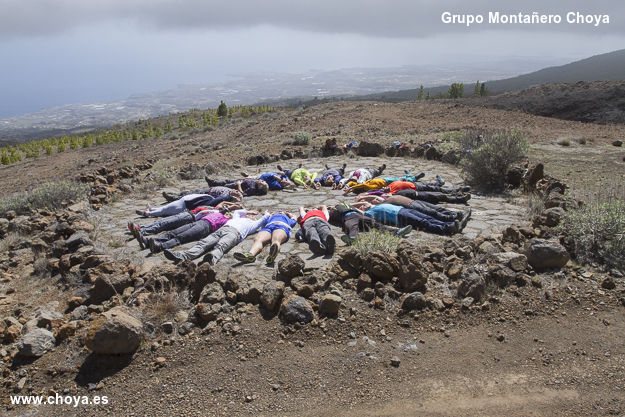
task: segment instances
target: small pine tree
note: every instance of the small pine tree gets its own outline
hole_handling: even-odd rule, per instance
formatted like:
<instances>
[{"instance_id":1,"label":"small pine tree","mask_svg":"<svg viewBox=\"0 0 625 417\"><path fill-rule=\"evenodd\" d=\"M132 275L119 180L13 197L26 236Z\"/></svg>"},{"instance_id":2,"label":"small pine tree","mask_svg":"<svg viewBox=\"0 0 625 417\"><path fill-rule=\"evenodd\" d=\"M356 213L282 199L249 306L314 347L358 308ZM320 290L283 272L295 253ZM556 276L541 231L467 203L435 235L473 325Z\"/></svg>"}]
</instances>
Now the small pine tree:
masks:
<instances>
[{"instance_id":1,"label":"small pine tree","mask_svg":"<svg viewBox=\"0 0 625 417\"><path fill-rule=\"evenodd\" d=\"M0 157L0 163L3 165L9 165L11 162L11 160L8 152L6 148L3 148Z\"/></svg>"},{"instance_id":2,"label":"small pine tree","mask_svg":"<svg viewBox=\"0 0 625 417\"><path fill-rule=\"evenodd\" d=\"M461 98L463 97L463 93L464 87L463 83L453 83L450 87L447 94L449 98L454 99Z\"/></svg>"},{"instance_id":3,"label":"small pine tree","mask_svg":"<svg viewBox=\"0 0 625 417\"><path fill-rule=\"evenodd\" d=\"M488 95L488 91L486 86L485 83L482 83L480 87L480 96L483 97L487 96Z\"/></svg>"},{"instance_id":4,"label":"small pine tree","mask_svg":"<svg viewBox=\"0 0 625 417\"><path fill-rule=\"evenodd\" d=\"M480 92L481 86L480 81L478 80L475 85L474 89L473 96L480 96Z\"/></svg>"},{"instance_id":5,"label":"small pine tree","mask_svg":"<svg viewBox=\"0 0 625 417\"><path fill-rule=\"evenodd\" d=\"M220 104L217 109L217 116L221 117L225 117L228 116L228 108L226 104L222 101L221 100Z\"/></svg>"},{"instance_id":6,"label":"small pine tree","mask_svg":"<svg viewBox=\"0 0 625 417\"><path fill-rule=\"evenodd\" d=\"M431 99L430 92L427 92L426 99L426 100L430 100Z\"/></svg>"},{"instance_id":7,"label":"small pine tree","mask_svg":"<svg viewBox=\"0 0 625 417\"><path fill-rule=\"evenodd\" d=\"M424 87L425 86L421 85L418 91L417 100L421 101L422 100L424 99Z\"/></svg>"},{"instance_id":8,"label":"small pine tree","mask_svg":"<svg viewBox=\"0 0 625 417\"><path fill-rule=\"evenodd\" d=\"M165 124L164 129L165 133L169 133L171 132L173 128L172 124L170 120L167 120Z\"/></svg>"}]
</instances>

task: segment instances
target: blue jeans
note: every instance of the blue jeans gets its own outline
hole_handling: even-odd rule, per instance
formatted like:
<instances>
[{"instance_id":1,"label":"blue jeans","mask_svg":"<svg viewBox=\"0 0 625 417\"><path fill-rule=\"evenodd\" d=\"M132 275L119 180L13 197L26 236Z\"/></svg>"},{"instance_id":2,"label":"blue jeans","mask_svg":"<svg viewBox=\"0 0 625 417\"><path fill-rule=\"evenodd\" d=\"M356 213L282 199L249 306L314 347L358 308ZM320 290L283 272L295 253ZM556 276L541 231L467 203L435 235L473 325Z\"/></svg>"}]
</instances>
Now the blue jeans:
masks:
<instances>
[{"instance_id":1,"label":"blue jeans","mask_svg":"<svg viewBox=\"0 0 625 417\"><path fill-rule=\"evenodd\" d=\"M450 234L450 228L454 226L454 222L442 222L432 217L415 210L404 208L398 212L398 226L403 227L409 225L424 231L437 234Z\"/></svg>"},{"instance_id":2,"label":"blue jeans","mask_svg":"<svg viewBox=\"0 0 625 417\"><path fill-rule=\"evenodd\" d=\"M450 210L434 204L429 203L425 201L415 200L410 204L408 208L412 209L432 217L443 222L452 222L457 219L457 212Z\"/></svg>"},{"instance_id":3,"label":"blue jeans","mask_svg":"<svg viewBox=\"0 0 625 417\"><path fill-rule=\"evenodd\" d=\"M188 224L192 224L195 220L194 216L187 211L174 215L162 218L148 225L142 226L140 228L141 233L146 236L153 235L166 231L172 230Z\"/></svg>"}]
</instances>

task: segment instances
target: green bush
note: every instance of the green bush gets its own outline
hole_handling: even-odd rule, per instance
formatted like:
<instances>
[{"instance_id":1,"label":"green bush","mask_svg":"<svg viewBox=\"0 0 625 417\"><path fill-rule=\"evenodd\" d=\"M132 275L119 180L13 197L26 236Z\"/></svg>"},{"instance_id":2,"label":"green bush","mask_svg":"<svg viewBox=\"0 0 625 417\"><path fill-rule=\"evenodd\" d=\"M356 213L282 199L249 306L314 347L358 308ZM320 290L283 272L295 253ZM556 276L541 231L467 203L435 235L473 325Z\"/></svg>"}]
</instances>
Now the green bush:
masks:
<instances>
[{"instance_id":1,"label":"green bush","mask_svg":"<svg viewBox=\"0 0 625 417\"><path fill-rule=\"evenodd\" d=\"M298 145L302 146L304 145L308 145L310 140L312 136L309 132L303 131L298 131L293 134L293 140L292 144L294 145Z\"/></svg>"},{"instance_id":2,"label":"green bush","mask_svg":"<svg viewBox=\"0 0 625 417\"><path fill-rule=\"evenodd\" d=\"M463 150L463 157L460 163L467 182L491 191L503 189L506 174L512 164L522 161L529 147L528 142L520 132L509 130L494 132L485 132L478 134L474 131L469 131L461 141L461 146Z\"/></svg>"},{"instance_id":3,"label":"green bush","mask_svg":"<svg viewBox=\"0 0 625 417\"><path fill-rule=\"evenodd\" d=\"M625 219L625 201L621 199L604 202L592 202L579 209L567 211L563 219L557 229L566 236L568 240L574 244L574 253L580 261L596 261L604 263L609 266L625 269Z\"/></svg>"},{"instance_id":4,"label":"green bush","mask_svg":"<svg viewBox=\"0 0 625 417\"><path fill-rule=\"evenodd\" d=\"M558 141L558 144L561 146L567 147L571 145L571 142L567 139L560 139L562 140Z\"/></svg>"},{"instance_id":5,"label":"green bush","mask_svg":"<svg viewBox=\"0 0 625 417\"><path fill-rule=\"evenodd\" d=\"M88 198L89 192L89 187L84 184L72 181L64 181L56 183L45 183L31 191L4 198L0 202L0 215L4 215L9 211L14 211L19 214L25 214L31 211L39 209L44 209L55 210L63 207L64 204L73 201L77 201Z\"/></svg>"},{"instance_id":6,"label":"green bush","mask_svg":"<svg viewBox=\"0 0 625 417\"><path fill-rule=\"evenodd\" d=\"M395 251L401 240L401 237L391 233L378 230L379 229L373 229L364 233L360 233L354 242L353 247L357 249L360 253L364 255L372 251L380 251L388 253Z\"/></svg>"}]
</instances>

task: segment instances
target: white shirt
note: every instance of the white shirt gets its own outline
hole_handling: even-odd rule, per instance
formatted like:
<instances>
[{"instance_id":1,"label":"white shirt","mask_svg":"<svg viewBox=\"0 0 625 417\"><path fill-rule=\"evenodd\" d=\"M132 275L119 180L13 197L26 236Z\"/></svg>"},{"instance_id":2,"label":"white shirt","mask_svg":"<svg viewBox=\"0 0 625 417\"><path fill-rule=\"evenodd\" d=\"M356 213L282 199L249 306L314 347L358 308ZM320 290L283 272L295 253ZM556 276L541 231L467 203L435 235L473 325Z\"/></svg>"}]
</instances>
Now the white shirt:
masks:
<instances>
[{"instance_id":1,"label":"white shirt","mask_svg":"<svg viewBox=\"0 0 625 417\"><path fill-rule=\"evenodd\" d=\"M269 213L264 214L263 217L257 220L254 220L246 218L246 210L236 210L233 214L232 218L224 225L234 228L239 232L241 240L245 239L248 235L254 233L264 226L265 226L267 222L270 217Z\"/></svg>"}]
</instances>

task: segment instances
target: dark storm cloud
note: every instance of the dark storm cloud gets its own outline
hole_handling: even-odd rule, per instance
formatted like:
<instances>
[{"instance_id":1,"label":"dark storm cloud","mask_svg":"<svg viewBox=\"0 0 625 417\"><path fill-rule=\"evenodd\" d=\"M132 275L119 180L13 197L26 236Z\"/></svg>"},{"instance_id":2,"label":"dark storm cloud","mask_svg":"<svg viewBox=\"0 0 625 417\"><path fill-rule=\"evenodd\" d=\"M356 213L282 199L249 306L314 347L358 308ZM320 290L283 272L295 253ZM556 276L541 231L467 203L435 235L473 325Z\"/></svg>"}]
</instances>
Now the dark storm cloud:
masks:
<instances>
[{"instance_id":1,"label":"dark storm cloud","mask_svg":"<svg viewBox=\"0 0 625 417\"><path fill-rule=\"evenodd\" d=\"M330 33L346 33L382 37L426 37L447 32L474 31L493 29L488 24L474 25L469 29L461 25L446 25L441 22L441 15L445 10L455 14L481 14L486 17L489 11L498 11L502 13L549 13L563 15L570 11L586 14L610 14L610 24L597 27L590 25L523 25L522 30L553 30L594 32L604 34L625 34L625 25L622 18L625 14L625 2L610 0L574 0L546 2L539 0L504 2L497 0L479 0L470 2L463 0L440 1L428 0L248 0L234 1L190 0L184 1L166 0L0 0L0 36L5 38L59 34L78 26L117 20L129 20L155 30L168 29L179 30L196 29L235 29L266 25L311 32ZM513 29L510 25L498 25L498 29L504 30Z\"/></svg>"}]
</instances>

